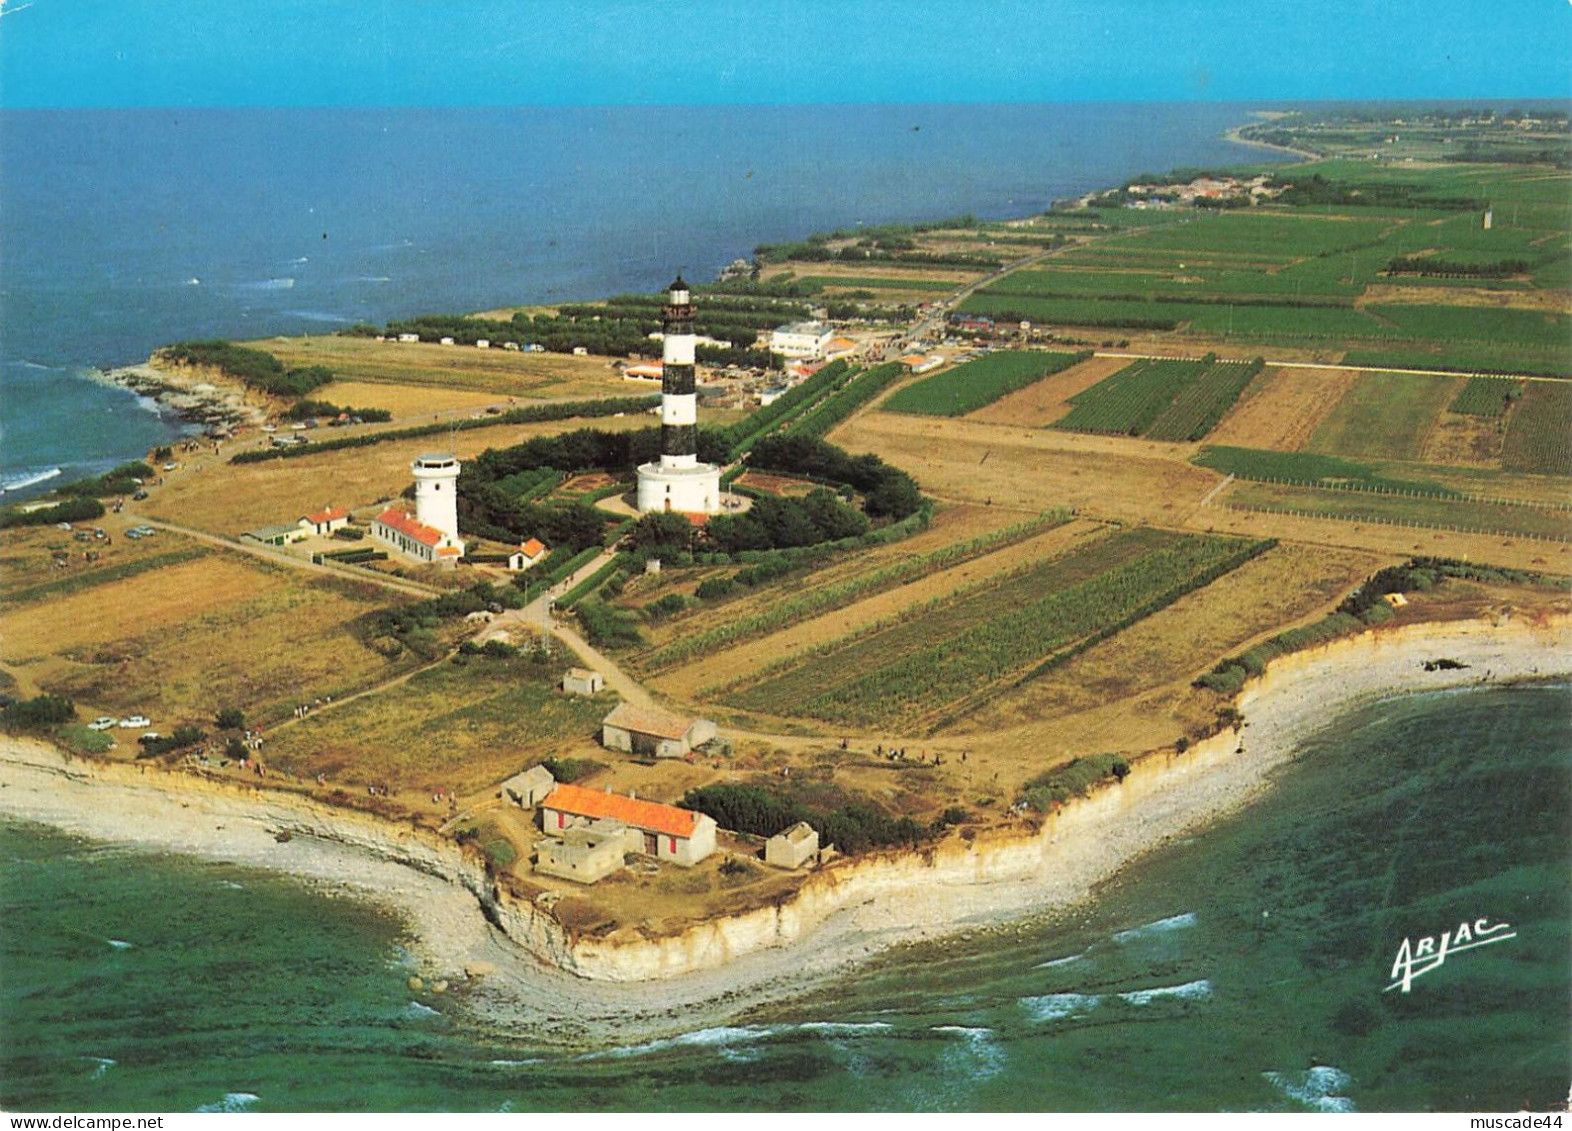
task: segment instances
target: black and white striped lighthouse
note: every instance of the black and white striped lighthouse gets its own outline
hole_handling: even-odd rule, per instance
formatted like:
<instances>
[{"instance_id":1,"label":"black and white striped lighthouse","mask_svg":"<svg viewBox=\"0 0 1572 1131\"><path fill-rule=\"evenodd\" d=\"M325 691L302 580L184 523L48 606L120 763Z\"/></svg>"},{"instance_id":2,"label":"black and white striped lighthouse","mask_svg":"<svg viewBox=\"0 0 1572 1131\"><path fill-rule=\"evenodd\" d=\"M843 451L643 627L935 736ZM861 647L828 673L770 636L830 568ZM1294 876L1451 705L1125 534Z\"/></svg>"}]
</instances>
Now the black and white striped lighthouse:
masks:
<instances>
[{"instance_id":1,"label":"black and white striped lighthouse","mask_svg":"<svg viewBox=\"0 0 1572 1131\"><path fill-rule=\"evenodd\" d=\"M679 275L668 288L667 301L663 308L663 362L661 407L661 454L658 462L642 465L638 471L638 505L640 512L665 511L712 514L720 509L719 468L697 461L697 404L695 380L695 312L688 285Z\"/></svg>"}]
</instances>

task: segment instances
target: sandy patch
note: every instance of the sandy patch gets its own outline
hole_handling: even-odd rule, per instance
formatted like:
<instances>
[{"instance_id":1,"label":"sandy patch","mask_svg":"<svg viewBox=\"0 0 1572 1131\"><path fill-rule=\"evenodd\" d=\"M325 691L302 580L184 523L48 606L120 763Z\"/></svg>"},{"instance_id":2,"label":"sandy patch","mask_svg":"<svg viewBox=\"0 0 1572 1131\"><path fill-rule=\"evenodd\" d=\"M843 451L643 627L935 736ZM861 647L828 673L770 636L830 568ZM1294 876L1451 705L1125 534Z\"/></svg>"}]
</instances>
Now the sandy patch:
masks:
<instances>
[{"instance_id":1,"label":"sandy patch","mask_svg":"<svg viewBox=\"0 0 1572 1131\"><path fill-rule=\"evenodd\" d=\"M1071 410L1070 398L1088 389L1133 363L1130 359L1113 357L1094 357L1004 397L970 414L968 418L980 422L1027 427L1044 427L1060 419Z\"/></svg>"},{"instance_id":2,"label":"sandy patch","mask_svg":"<svg viewBox=\"0 0 1572 1131\"><path fill-rule=\"evenodd\" d=\"M1211 444L1298 452L1358 379L1358 374L1352 371L1277 369L1269 367L1256 377L1240 399L1206 439Z\"/></svg>"}]
</instances>

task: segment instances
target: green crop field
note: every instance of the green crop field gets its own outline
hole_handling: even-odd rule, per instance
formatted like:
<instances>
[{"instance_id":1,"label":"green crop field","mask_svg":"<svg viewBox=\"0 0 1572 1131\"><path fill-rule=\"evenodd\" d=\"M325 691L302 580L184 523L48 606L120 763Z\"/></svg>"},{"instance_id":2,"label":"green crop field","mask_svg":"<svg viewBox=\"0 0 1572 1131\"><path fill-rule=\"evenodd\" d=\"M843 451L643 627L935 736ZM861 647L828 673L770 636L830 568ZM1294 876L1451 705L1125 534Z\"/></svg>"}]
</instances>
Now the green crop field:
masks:
<instances>
[{"instance_id":1,"label":"green crop field","mask_svg":"<svg viewBox=\"0 0 1572 1131\"><path fill-rule=\"evenodd\" d=\"M1572 386L1545 382L1530 382L1522 399L1512 412L1503 446L1503 465L1506 470L1563 475L1572 475Z\"/></svg>"},{"instance_id":2,"label":"green crop field","mask_svg":"<svg viewBox=\"0 0 1572 1131\"><path fill-rule=\"evenodd\" d=\"M1503 416L1509 405L1523 394L1523 382L1505 378L1477 377L1469 380L1447 408L1450 413L1485 416Z\"/></svg>"},{"instance_id":3,"label":"green crop field","mask_svg":"<svg viewBox=\"0 0 1572 1131\"><path fill-rule=\"evenodd\" d=\"M1198 375L1157 418L1145 434L1150 439L1174 441L1199 441L1212 430L1263 367L1262 361L1257 359L1253 362L1214 362Z\"/></svg>"},{"instance_id":4,"label":"green crop field","mask_svg":"<svg viewBox=\"0 0 1572 1131\"><path fill-rule=\"evenodd\" d=\"M1090 353L1056 353L1036 351L1004 351L990 354L943 372L937 373L898 391L881 406L888 411L933 415L960 416L976 410L1086 359Z\"/></svg>"},{"instance_id":5,"label":"green crop field","mask_svg":"<svg viewBox=\"0 0 1572 1131\"><path fill-rule=\"evenodd\" d=\"M1052 426L1063 430L1101 432L1137 436L1146 432L1174 401L1209 365L1204 361L1176 361L1145 359L1135 362L1070 399L1073 409Z\"/></svg>"},{"instance_id":6,"label":"green crop field","mask_svg":"<svg viewBox=\"0 0 1572 1131\"><path fill-rule=\"evenodd\" d=\"M1340 519L1349 521L1563 540L1572 537L1572 516L1567 511L1468 499L1450 499L1252 483L1233 486L1221 500L1225 505L1239 509Z\"/></svg>"},{"instance_id":7,"label":"green crop field","mask_svg":"<svg viewBox=\"0 0 1572 1131\"><path fill-rule=\"evenodd\" d=\"M1367 308L1374 314L1392 323L1396 328L1390 336L1425 340L1446 341L1511 342L1516 344L1553 346L1565 349L1572 341L1572 316L1545 311L1487 307L1432 305L1382 305Z\"/></svg>"},{"instance_id":8,"label":"green crop field","mask_svg":"<svg viewBox=\"0 0 1572 1131\"><path fill-rule=\"evenodd\" d=\"M1186 224L1174 225L1128 237L1123 243L1140 247L1189 252L1233 252L1275 255L1283 260L1330 253L1375 242L1389 229L1390 223L1383 219L1331 219L1289 212L1257 212L1253 210L1201 216Z\"/></svg>"},{"instance_id":9,"label":"green crop field","mask_svg":"<svg viewBox=\"0 0 1572 1131\"><path fill-rule=\"evenodd\" d=\"M860 726L916 725L941 713L953 718L995 691L1025 681L1082 642L1102 638L1227 572L1270 544L1234 539L1146 530L1130 531L1016 574L996 585L922 611L901 622L834 643L778 673L727 697L727 701L744 708Z\"/></svg>"},{"instance_id":10,"label":"green crop field","mask_svg":"<svg viewBox=\"0 0 1572 1131\"><path fill-rule=\"evenodd\" d=\"M1462 386L1462 379L1391 373L1362 374L1304 446L1310 451L1357 458L1419 460L1426 439L1440 415Z\"/></svg>"},{"instance_id":11,"label":"green crop field","mask_svg":"<svg viewBox=\"0 0 1572 1131\"><path fill-rule=\"evenodd\" d=\"M1306 485L1343 486L1366 491L1419 493L1428 495L1455 496L1459 493L1435 482L1395 478L1372 466L1350 460L1312 452L1283 452L1225 446L1208 445L1191 462L1241 479Z\"/></svg>"},{"instance_id":12,"label":"green crop field","mask_svg":"<svg viewBox=\"0 0 1572 1131\"><path fill-rule=\"evenodd\" d=\"M878 277L808 276L800 279L800 283L821 289L829 287L876 290L881 289L916 291L948 292L959 289L960 284L947 280L931 280Z\"/></svg>"},{"instance_id":13,"label":"green crop field","mask_svg":"<svg viewBox=\"0 0 1572 1131\"><path fill-rule=\"evenodd\" d=\"M1137 361L1070 399L1073 409L1052 426L1059 429L1147 436L1154 439L1179 441L1198 440L1213 428L1263 366L1259 359L1249 362L1218 361L1210 356L1199 361L1145 359Z\"/></svg>"}]
</instances>

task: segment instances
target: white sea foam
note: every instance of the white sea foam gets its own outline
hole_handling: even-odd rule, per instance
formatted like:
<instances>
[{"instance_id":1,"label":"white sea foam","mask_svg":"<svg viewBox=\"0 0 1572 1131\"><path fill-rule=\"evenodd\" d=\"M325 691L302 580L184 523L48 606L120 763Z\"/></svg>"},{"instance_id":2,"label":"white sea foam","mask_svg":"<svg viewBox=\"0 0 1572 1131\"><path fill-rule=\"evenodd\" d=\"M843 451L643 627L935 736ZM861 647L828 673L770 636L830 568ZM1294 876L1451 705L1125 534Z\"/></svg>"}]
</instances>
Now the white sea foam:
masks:
<instances>
[{"instance_id":1,"label":"white sea foam","mask_svg":"<svg viewBox=\"0 0 1572 1131\"><path fill-rule=\"evenodd\" d=\"M1345 1072L1333 1066L1314 1066L1303 1073L1290 1073L1269 1071L1261 1074L1287 1096L1315 1110L1323 1112L1354 1112L1356 1108L1352 1100L1339 1094L1352 1084L1352 1078Z\"/></svg>"},{"instance_id":2,"label":"white sea foam","mask_svg":"<svg viewBox=\"0 0 1572 1131\"><path fill-rule=\"evenodd\" d=\"M353 281L367 283L387 283L392 281L390 277L386 276L356 276Z\"/></svg>"},{"instance_id":3,"label":"white sea foam","mask_svg":"<svg viewBox=\"0 0 1572 1131\"><path fill-rule=\"evenodd\" d=\"M1192 927L1196 924L1196 916L1194 912L1187 912L1115 933L1112 937L1115 942L1123 943L1137 939L1166 933L1174 930Z\"/></svg>"},{"instance_id":4,"label":"white sea foam","mask_svg":"<svg viewBox=\"0 0 1572 1131\"><path fill-rule=\"evenodd\" d=\"M441 1016L440 1011L416 1001L409 1001L404 1014L409 1017L420 1017Z\"/></svg>"},{"instance_id":5,"label":"white sea foam","mask_svg":"<svg viewBox=\"0 0 1572 1131\"><path fill-rule=\"evenodd\" d=\"M800 1031L839 1036L854 1035L860 1033L885 1031L892 1028L891 1024L886 1022L804 1022L795 1027Z\"/></svg>"},{"instance_id":6,"label":"white sea foam","mask_svg":"<svg viewBox=\"0 0 1572 1131\"><path fill-rule=\"evenodd\" d=\"M984 1038L992 1035L993 1029L986 1027L971 1027L955 1025L932 1026L932 1032L947 1033L952 1033L966 1036L970 1038Z\"/></svg>"},{"instance_id":7,"label":"white sea foam","mask_svg":"<svg viewBox=\"0 0 1572 1131\"><path fill-rule=\"evenodd\" d=\"M187 279L184 285L191 286L200 286L201 282L200 278L194 276Z\"/></svg>"},{"instance_id":8,"label":"white sea foam","mask_svg":"<svg viewBox=\"0 0 1572 1131\"><path fill-rule=\"evenodd\" d=\"M290 289L295 286L296 280L292 277L281 277L238 284L239 288L253 290L275 290Z\"/></svg>"},{"instance_id":9,"label":"white sea foam","mask_svg":"<svg viewBox=\"0 0 1572 1131\"><path fill-rule=\"evenodd\" d=\"M62 474L62 470L58 466L42 471L29 471L12 478L0 482L0 493L19 490L29 486L55 478Z\"/></svg>"},{"instance_id":10,"label":"white sea foam","mask_svg":"<svg viewBox=\"0 0 1572 1131\"><path fill-rule=\"evenodd\" d=\"M287 316L295 317L310 321L336 323L351 323L351 319L338 315L319 311L301 310L289 310L281 312Z\"/></svg>"},{"instance_id":11,"label":"white sea foam","mask_svg":"<svg viewBox=\"0 0 1572 1131\"><path fill-rule=\"evenodd\" d=\"M542 1062L540 1058L529 1058L527 1059L494 1059L488 1062L492 1066L502 1068L516 1068L534 1065Z\"/></svg>"},{"instance_id":12,"label":"white sea foam","mask_svg":"<svg viewBox=\"0 0 1572 1131\"><path fill-rule=\"evenodd\" d=\"M586 1060L609 1058L624 1058L680 1047L706 1047L723 1048L730 1045L750 1042L775 1032L774 1028L761 1026L719 1026L663 1038L637 1045L595 1051L582 1054L577 1059Z\"/></svg>"},{"instance_id":13,"label":"white sea foam","mask_svg":"<svg viewBox=\"0 0 1572 1131\"><path fill-rule=\"evenodd\" d=\"M230 880L220 880L220 886L226 888L234 890L243 890L243 885L237 882Z\"/></svg>"},{"instance_id":14,"label":"white sea foam","mask_svg":"<svg viewBox=\"0 0 1572 1131\"><path fill-rule=\"evenodd\" d=\"M309 257L305 256L300 256L289 261L293 264L303 264L309 262Z\"/></svg>"},{"instance_id":15,"label":"white sea foam","mask_svg":"<svg viewBox=\"0 0 1572 1131\"><path fill-rule=\"evenodd\" d=\"M1082 960L1084 956L1084 952L1046 961L1035 965L1033 969L1042 969L1058 967L1074 963Z\"/></svg>"},{"instance_id":16,"label":"white sea foam","mask_svg":"<svg viewBox=\"0 0 1572 1131\"><path fill-rule=\"evenodd\" d=\"M1060 993L1019 999L1019 1004L1028 1014L1032 1020L1042 1022L1062 1019L1086 1013L1097 1006L1100 999L1097 995L1074 993Z\"/></svg>"},{"instance_id":17,"label":"white sea foam","mask_svg":"<svg viewBox=\"0 0 1572 1131\"><path fill-rule=\"evenodd\" d=\"M233 1092L225 1094L221 1100L212 1103L199 1106L196 1111L202 1113L229 1113L246 1111L259 1100L259 1096L251 1093Z\"/></svg>"},{"instance_id":18,"label":"white sea foam","mask_svg":"<svg viewBox=\"0 0 1572 1131\"><path fill-rule=\"evenodd\" d=\"M91 1056L82 1056L77 1059L89 1061L95 1065L90 1078L95 1079L104 1076L108 1069L116 1065L117 1061L111 1058Z\"/></svg>"},{"instance_id":19,"label":"white sea foam","mask_svg":"<svg viewBox=\"0 0 1572 1131\"><path fill-rule=\"evenodd\" d=\"M110 938L105 940L110 946L116 949L129 949L134 947L133 943L125 940Z\"/></svg>"},{"instance_id":20,"label":"white sea foam","mask_svg":"<svg viewBox=\"0 0 1572 1131\"><path fill-rule=\"evenodd\" d=\"M1158 999L1173 998L1184 1000L1205 1000L1211 996L1212 988L1210 980L1201 979L1180 985L1125 992L1117 995L1123 1001L1136 1005L1144 1005Z\"/></svg>"}]
</instances>

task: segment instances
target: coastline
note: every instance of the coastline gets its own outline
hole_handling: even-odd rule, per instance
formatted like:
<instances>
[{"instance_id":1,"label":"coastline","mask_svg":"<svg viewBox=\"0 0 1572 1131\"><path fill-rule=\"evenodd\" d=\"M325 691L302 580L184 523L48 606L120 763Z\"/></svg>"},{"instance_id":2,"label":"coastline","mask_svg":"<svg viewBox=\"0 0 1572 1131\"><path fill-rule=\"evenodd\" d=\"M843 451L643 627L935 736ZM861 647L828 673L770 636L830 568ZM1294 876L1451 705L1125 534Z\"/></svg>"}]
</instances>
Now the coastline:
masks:
<instances>
[{"instance_id":1,"label":"coastline","mask_svg":"<svg viewBox=\"0 0 1572 1131\"><path fill-rule=\"evenodd\" d=\"M1572 669L1572 617L1427 623L1364 633L1278 659L1236 697L1245 725L1196 744L1182 754L1159 750L1138 758L1128 779L1075 800L1034 828L985 832L969 843L956 836L926 850L842 861L815 874L779 905L689 926L676 936L574 939L545 912L497 893L479 864L429 833L301 798L133 765L84 762L36 742L6 737L0 744L0 815L138 848L207 857L280 871L390 906L402 914L415 939L424 974L458 980L477 1023L512 1027L550 1018L561 1042L578 1046L687 1029L793 996L893 945L1004 924L1075 904L1140 855L1244 806L1270 786L1270 773L1296 756L1303 743L1350 709L1402 693L1565 677ZM1425 673L1424 660L1452 659L1467 667Z\"/></svg>"}]
</instances>

